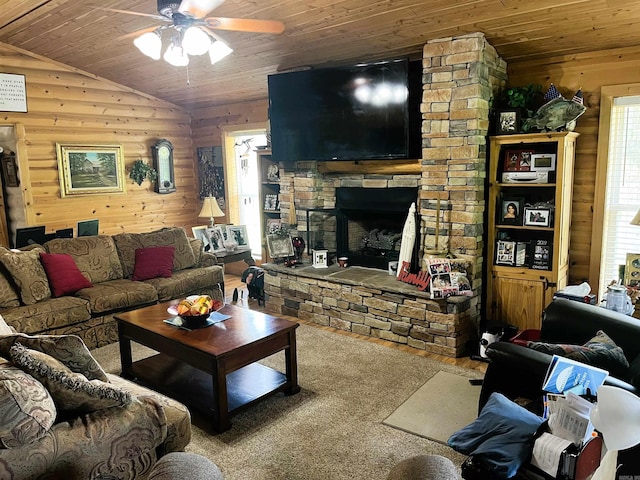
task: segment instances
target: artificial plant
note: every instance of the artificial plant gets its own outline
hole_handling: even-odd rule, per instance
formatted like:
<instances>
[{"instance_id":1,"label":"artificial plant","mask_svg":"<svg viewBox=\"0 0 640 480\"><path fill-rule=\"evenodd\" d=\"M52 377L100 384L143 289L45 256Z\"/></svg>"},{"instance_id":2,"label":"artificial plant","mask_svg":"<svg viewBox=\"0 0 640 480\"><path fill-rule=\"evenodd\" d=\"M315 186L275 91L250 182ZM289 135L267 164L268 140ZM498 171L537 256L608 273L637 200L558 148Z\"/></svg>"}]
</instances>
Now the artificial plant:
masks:
<instances>
[{"instance_id":1,"label":"artificial plant","mask_svg":"<svg viewBox=\"0 0 640 480\"><path fill-rule=\"evenodd\" d=\"M146 179L152 182L157 179L157 171L146 163L139 159L134 161L131 167L130 171L129 176L133 181L139 185Z\"/></svg>"}]
</instances>

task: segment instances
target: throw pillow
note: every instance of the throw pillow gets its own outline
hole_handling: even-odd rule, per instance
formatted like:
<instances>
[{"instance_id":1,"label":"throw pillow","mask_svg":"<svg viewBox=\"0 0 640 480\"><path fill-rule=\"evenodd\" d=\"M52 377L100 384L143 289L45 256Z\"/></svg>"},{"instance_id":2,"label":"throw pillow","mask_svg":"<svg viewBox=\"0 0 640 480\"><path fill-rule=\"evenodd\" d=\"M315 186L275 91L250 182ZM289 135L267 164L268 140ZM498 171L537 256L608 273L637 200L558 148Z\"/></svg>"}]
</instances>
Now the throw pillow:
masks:
<instances>
[{"instance_id":1,"label":"throw pillow","mask_svg":"<svg viewBox=\"0 0 640 480\"><path fill-rule=\"evenodd\" d=\"M2 422L0 422L0 444L5 448L15 448L32 442L42 437L52 426L56 418L56 410L54 402L46 388L36 379L7 362L0 365L0 412L2 412Z\"/></svg>"},{"instance_id":2,"label":"throw pillow","mask_svg":"<svg viewBox=\"0 0 640 480\"><path fill-rule=\"evenodd\" d=\"M41 352L25 348L21 343L16 343L10 350L11 357L14 363L41 382L47 389L51 395L58 409L64 411L73 411L79 413L86 413L107 408L126 405L132 402L131 394L107 383L96 380L89 381L83 375L73 372L56 359Z\"/></svg>"},{"instance_id":3,"label":"throw pillow","mask_svg":"<svg viewBox=\"0 0 640 480\"><path fill-rule=\"evenodd\" d=\"M591 365L607 370L612 376L623 379L627 379L628 375L629 364L622 349L616 345L614 341L603 331L599 330L593 338L588 341L583 345L559 344L554 344L542 342L528 342L527 346L535 350L552 355L554 354L572 359L586 364Z\"/></svg>"},{"instance_id":4,"label":"throw pillow","mask_svg":"<svg viewBox=\"0 0 640 480\"><path fill-rule=\"evenodd\" d=\"M6 308L19 306L20 302L18 294L15 288L10 274L0 262L0 308ZM0 253L9 252L9 250L0 246Z\"/></svg>"},{"instance_id":5,"label":"throw pillow","mask_svg":"<svg viewBox=\"0 0 640 480\"><path fill-rule=\"evenodd\" d=\"M175 247L171 246L158 246L154 247L140 248L135 250L135 264L132 279L137 281L141 281L160 277L169 278L172 276Z\"/></svg>"},{"instance_id":6,"label":"throw pillow","mask_svg":"<svg viewBox=\"0 0 640 480\"><path fill-rule=\"evenodd\" d=\"M454 433L448 440L448 445L460 453L477 456L487 465L491 472L491 478L510 478L514 476L520 467L530 455L534 437L537 431L545 420L513 402L500 393L495 392L490 395L489 399L476 419L470 424Z\"/></svg>"},{"instance_id":7,"label":"throw pillow","mask_svg":"<svg viewBox=\"0 0 640 480\"><path fill-rule=\"evenodd\" d=\"M28 348L42 352L56 359L61 362L74 373L80 373L90 380L100 380L109 383L109 379L105 372L93 357L84 343L81 338L75 335L36 335L32 336L20 333L14 333L10 335L0 336L0 356L6 358L10 358L10 349L17 342Z\"/></svg>"},{"instance_id":8,"label":"throw pillow","mask_svg":"<svg viewBox=\"0 0 640 480\"><path fill-rule=\"evenodd\" d=\"M51 297L51 292L46 274L40 260L39 254L45 250L39 248L35 248L31 250L15 252L6 250L0 253L0 261L11 275L18 288L22 302L26 305L31 305L43 300Z\"/></svg>"},{"instance_id":9,"label":"throw pillow","mask_svg":"<svg viewBox=\"0 0 640 480\"><path fill-rule=\"evenodd\" d=\"M58 297L74 293L83 288L89 288L93 286L91 282L80 272L72 256L68 254L58 253L50 253L40 252L40 258L49 282L54 297Z\"/></svg>"}]
</instances>

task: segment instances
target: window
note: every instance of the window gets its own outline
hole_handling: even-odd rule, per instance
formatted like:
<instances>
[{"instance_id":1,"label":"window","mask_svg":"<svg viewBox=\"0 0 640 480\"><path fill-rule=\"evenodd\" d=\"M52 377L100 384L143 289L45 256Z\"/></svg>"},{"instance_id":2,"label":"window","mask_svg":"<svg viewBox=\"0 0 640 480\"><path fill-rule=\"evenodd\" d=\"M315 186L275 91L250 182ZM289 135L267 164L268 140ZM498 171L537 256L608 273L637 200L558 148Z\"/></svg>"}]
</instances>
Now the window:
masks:
<instances>
[{"instance_id":1,"label":"window","mask_svg":"<svg viewBox=\"0 0 640 480\"><path fill-rule=\"evenodd\" d=\"M619 267L625 264L627 253L640 253L640 227L629 224L640 207L640 95L630 95L630 89L625 89L625 94L618 96L612 87L604 87L599 142L599 152L596 189L596 195L594 205L594 235L601 233L601 246L599 262L600 270L598 285L600 299L606 291L606 285L620 278ZM595 221L598 209L602 211L601 222L602 229L598 229ZM604 175L606 170L606 184L598 195L598 185ZM597 242L592 242L592 248L597 253ZM606 165L601 165L604 158Z\"/></svg>"}]
</instances>

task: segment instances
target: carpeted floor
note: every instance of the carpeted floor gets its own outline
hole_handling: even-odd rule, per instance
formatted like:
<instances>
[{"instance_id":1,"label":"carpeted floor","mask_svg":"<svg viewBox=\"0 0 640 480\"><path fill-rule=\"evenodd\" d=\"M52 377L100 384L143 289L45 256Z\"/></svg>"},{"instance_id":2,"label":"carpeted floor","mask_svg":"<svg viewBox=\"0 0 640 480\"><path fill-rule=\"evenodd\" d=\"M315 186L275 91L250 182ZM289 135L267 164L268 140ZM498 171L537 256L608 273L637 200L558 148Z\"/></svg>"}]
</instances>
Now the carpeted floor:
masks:
<instances>
[{"instance_id":1,"label":"carpeted floor","mask_svg":"<svg viewBox=\"0 0 640 480\"><path fill-rule=\"evenodd\" d=\"M446 444L449 437L456 431L476 420L479 397L481 386L477 385L471 385L468 377L441 371L431 378L394 411L384 422L387 425ZM447 392L446 401L443 402L443 392Z\"/></svg>"},{"instance_id":2,"label":"carpeted floor","mask_svg":"<svg viewBox=\"0 0 640 480\"><path fill-rule=\"evenodd\" d=\"M192 441L186 450L204 455L217 463L228 480L311 480L384 479L393 465L410 456L427 453L444 455L460 466L465 457L442 444L384 425L383 421L402 403L440 370L470 378L479 378L480 373L427 359L384 346L306 325L300 325L297 336L299 383L303 391L293 396L276 395L233 417L231 430L219 435L210 435L194 426ZM114 344L93 351L94 355L107 371L118 373L120 369L118 345ZM284 363L284 355L280 353L265 360L264 364L281 369ZM134 359L149 355L148 349L134 348ZM442 402L446 404L449 393L442 391Z\"/></svg>"}]
</instances>

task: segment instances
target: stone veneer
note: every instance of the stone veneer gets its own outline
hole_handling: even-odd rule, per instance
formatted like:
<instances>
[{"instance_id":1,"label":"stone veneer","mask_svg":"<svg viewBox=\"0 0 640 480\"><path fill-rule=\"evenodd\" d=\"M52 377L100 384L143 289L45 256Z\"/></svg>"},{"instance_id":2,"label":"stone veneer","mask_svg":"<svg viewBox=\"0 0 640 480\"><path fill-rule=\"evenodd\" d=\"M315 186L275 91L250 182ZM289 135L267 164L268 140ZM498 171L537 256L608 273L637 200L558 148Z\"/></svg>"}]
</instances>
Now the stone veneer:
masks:
<instances>
[{"instance_id":1,"label":"stone veneer","mask_svg":"<svg viewBox=\"0 0 640 480\"><path fill-rule=\"evenodd\" d=\"M506 82L506 65L481 33L438 39L427 42L423 49L422 152L419 173L320 173L317 162L297 162L295 170L287 170L281 173L281 209L284 219L289 219L292 195L295 203L299 235L305 235L304 210L310 208L334 208L336 187L419 187L420 235L421 251L445 250L469 262L474 296L464 298L462 311L449 312L451 305L458 305L457 299L431 300L417 294L357 285L355 298L352 285L337 281L332 277L320 280L295 273L299 270L270 270L266 277L267 311L307 317L312 321L408 344L432 352L452 356L460 356L471 339L476 340L481 308L480 301L482 279L486 162L486 140L489 124L489 101ZM397 331L414 324L416 333L425 328L428 333L424 336L402 335ZM439 245L435 245L436 224L439 231ZM376 308L374 300L378 306L394 303L395 307ZM301 302L299 294L310 295ZM436 222L439 201L440 219ZM446 335L432 334L447 330ZM457 327L443 329L441 325ZM402 315L409 310L413 315ZM461 314L466 321L460 322Z\"/></svg>"}]
</instances>

